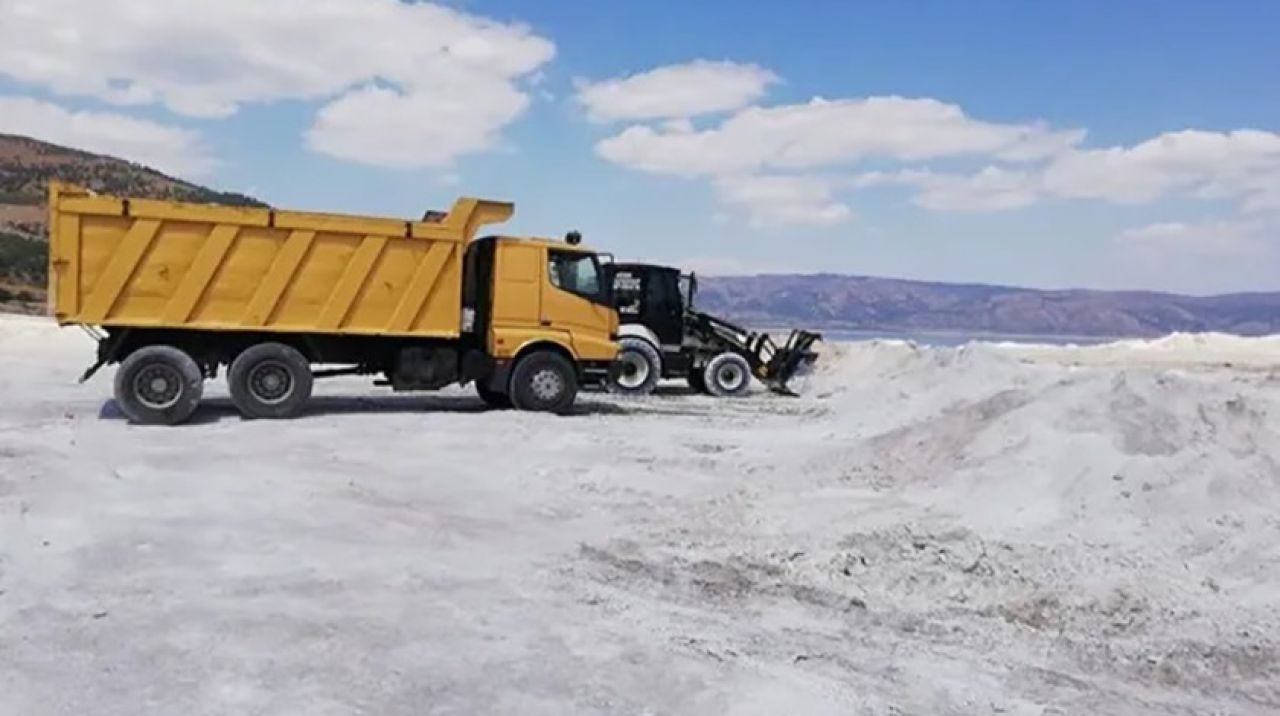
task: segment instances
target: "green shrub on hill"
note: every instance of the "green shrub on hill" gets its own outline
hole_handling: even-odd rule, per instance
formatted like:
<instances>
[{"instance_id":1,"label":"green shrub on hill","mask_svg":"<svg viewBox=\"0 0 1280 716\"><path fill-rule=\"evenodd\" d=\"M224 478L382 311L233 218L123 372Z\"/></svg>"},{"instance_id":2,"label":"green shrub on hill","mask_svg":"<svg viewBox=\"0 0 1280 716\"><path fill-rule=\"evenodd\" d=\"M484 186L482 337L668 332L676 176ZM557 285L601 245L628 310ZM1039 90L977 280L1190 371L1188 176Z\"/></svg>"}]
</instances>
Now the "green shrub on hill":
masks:
<instances>
[{"instance_id":1,"label":"green shrub on hill","mask_svg":"<svg viewBox=\"0 0 1280 716\"><path fill-rule=\"evenodd\" d=\"M0 278L7 278L17 282L41 285L46 282L48 261L47 244L30 240L8 233L0 233Z\"/></svg>"}]
</instances>

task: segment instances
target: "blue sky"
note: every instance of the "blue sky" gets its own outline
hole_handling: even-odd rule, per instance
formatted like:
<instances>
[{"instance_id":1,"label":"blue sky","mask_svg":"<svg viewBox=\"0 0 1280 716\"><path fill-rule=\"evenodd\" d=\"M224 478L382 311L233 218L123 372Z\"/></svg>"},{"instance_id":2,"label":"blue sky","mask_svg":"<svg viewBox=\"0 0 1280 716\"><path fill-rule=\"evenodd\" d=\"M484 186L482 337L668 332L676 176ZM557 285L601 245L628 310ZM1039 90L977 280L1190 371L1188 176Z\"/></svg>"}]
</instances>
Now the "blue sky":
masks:
<instances>
[{"instance_id":1,"label":"blue sky","mask_svg":"<svg viewBox=\"0 0 1280 716\"><path fill-rule=\"evenodd\" d=\"M825 271L953 281L1209 292L1280 289L1280 53L1274 49L1280 4L1271 2L696 2L464 2L408 7L391 0L228 0L218 4L136 0L0 0L0 129L135 158L214 186L247 191L281 206L413 216L465 193L515 201L512 233L554 235L579 228L593 244L619 255L680 263L711 272Z\"/></svg>"}]
</instances>

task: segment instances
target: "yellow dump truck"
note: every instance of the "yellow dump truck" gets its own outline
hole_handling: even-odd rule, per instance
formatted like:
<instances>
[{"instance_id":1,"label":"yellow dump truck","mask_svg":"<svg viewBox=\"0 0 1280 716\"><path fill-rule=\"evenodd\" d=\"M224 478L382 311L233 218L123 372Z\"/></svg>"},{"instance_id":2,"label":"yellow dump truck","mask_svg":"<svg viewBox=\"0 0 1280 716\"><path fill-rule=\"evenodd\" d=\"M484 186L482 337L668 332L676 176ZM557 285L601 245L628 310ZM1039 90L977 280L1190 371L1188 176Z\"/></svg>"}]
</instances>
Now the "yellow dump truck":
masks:
<instances>
[{"instance_id":1,"label":"yellow dump truck","mask_svg":"<svg viewBox=\"0 0 1280 716\"><path fill-rule=\"evenodd\" d=\"M572 406L580 385L603 382L617 351L618 320L598 254L582 246L575 232L562 241L477 235L481 227L507 220L514 211L512 204L462 197L447 213L427 212L422 221L172 202L99 195L75 186L53 182L50 186L50 305L59 324L84 326L98 341L97 360L81 381L105 365L118 364L114 385L115 401L133 422L174 425L190 417L202 397L204 383L224 367L233 403L249 418L284 418L297 414L309 398L315 377L370 374L395 390L431 390L470 382L489 405L563 413Z\"/></svg>"}]
</instances>

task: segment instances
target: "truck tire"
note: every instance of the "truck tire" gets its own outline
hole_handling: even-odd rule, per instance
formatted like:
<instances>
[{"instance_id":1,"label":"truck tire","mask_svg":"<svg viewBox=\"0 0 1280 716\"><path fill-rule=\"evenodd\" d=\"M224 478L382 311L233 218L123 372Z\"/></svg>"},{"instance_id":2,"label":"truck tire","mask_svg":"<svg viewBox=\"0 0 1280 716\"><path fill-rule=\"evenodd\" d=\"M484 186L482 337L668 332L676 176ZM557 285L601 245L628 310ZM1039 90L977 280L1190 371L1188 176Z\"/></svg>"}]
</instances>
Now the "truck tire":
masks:
<instances>
[{"instance_id":1,"label":"truck tire","mask_svg":"<svg viewBox=\"0 0 1280 716\"><path fill-rule=\"evenodd\" d=\"M474 381L477 394L488 407L496 409L510 409L512 406L511 398L505 393L490 389L483 379Z\"/></svg>"},{"instance_id":2,"label":"truck tire","mask_svg":"<svg viewBox=\"0 0 1280 716\"><path fill-rule=\"evenodd\" d=\"M115 376L114 393L117 406L134 423L146 425L176 425L188 419L199 405L203 392L203 373L193 358L182 350L167 345L154 345L137 349L123 361Z\"/></svg>"},{"instance_id":3,"label":"truck tire","mask_svg":"<svg viewBox=\"0 0 1280 716\"><path fill-rule=\"evenodd\" d=\"M268 342L254 345L242 352L232 363L227 374L228 385L233 403L245 417L257 419L281 419L296 416L311 396L314 380L308 360L296 348L280 343Z\"/></svg>"},{"instance_id":4,"label":"truck tire","mask_svg":"<svg viewBox=\"0 0 1280 716\"><path fill-rule=\"evenodd\" d=\"M523 357L516 365L512 373L509 393L514 407L520 410L563 414L572 407L578 388L577 374L572 363L556 352L540 350Z\"/></svg>"},{"instance_id":5,"label":"truck tire","mask_svg":"<svg viewBox=\"0 0 1280 716\"><path fill-rule=\"evenodd\" d=\"M619 351L608 377L608 390L612 393L629 396L642 396L652 393L661 377L662 364L659 352L649 341L639 338L624 338L619 341Z\"/></svg>"},{"instance_id":6,"label":"truck tire","mask_svg":"<svg viewBox=\"0 0 1280 716\"><path fill-rule=\"evenodd\" d=\"M716 397L736 397L745 394L749 388L752 374L747 360L736 353L724 352L714 357L706 366L704 377L708 393Z\"/></svg>"}]
</instances>

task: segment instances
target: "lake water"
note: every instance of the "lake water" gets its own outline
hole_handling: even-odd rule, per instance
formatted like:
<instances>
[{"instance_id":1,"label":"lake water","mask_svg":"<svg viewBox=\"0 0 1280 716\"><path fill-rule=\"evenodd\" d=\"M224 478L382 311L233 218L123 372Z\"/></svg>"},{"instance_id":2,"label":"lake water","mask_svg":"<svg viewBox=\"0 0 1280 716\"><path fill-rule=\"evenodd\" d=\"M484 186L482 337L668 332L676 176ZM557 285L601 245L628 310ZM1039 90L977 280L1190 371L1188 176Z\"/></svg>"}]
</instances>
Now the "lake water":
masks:
<instances>
[{"instance_id":1,"label":"lake water","mask_svg":"<svg viewBox=\"0 0 1280 716\"><path fill-rule=\"evenodd\" d=\"M876 340L901 340L914 342L921 345L944 347L958 346L974 341L1001 342L1060 345L1074 344L1079 345L1091 345L1111 342L1123 339L1108 337L1072 336L1052 335L1019 335L957 332L889 332L842 330L826 330L821 332L825 341L850 342Z\"/></svg>"}]
</instances>

